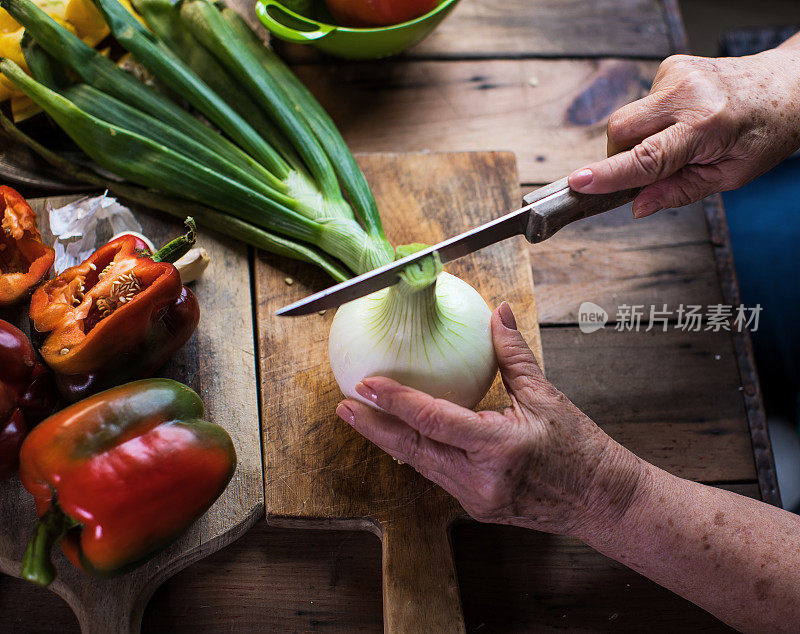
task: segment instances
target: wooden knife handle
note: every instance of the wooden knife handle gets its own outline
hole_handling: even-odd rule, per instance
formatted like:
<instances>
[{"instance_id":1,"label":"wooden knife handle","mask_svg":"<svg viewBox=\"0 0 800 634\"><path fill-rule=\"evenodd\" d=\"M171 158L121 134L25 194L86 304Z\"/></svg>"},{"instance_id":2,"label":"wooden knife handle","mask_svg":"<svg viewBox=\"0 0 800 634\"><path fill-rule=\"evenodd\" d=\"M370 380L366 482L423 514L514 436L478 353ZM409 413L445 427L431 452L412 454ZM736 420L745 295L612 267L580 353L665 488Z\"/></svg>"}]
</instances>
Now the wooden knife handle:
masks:
<instances>
[{"instance_id":1,"label":"wooden knife handle","mask_svg":"<svg viewBox=\"0 0 800 634\"><path fill-rule=\"evenodd\" d=\"M384 628L387 634L430 633L443 634L463 634L465 630L454 561L447 522L431 522L430 518L422 519L413 510L410 514L394 517L382 526Z\"/></svg>"},{"instance_id":2,"label":"wooden knife handle","mask_svg":"<svg viewBox=\"0 0 800 634\"><path fill-rule=\"evenodd\" d=\"M566 177L525 196L524 200L528 203L537 203L530 216L525 234L527 239L533 243L545 240L570 223L614 209L633 200L639 192L640 188L631 189L607 194L582 194L570 189Z\"/></svg>"}]
</instances>

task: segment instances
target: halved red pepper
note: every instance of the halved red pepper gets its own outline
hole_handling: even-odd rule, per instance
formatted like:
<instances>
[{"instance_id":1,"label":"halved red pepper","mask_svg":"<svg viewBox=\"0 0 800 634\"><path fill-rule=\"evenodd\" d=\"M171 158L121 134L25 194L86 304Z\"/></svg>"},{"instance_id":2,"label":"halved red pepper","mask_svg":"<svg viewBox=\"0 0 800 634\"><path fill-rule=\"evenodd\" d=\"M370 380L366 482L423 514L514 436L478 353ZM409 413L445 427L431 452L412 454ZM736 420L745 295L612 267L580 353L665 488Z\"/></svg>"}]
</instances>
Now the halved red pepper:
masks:
<instances>
[{"instance_id":1,"label":"halved red pepper","mask_svg":"<svg viewBox=\"0 0 800 634\"><path fill-rule=\"evenodd\" d=\"M37 225L36 215L22 196L9 186L0 186L0 208L2 212L0 219L0 306L4 306L14 304L29 296L33 290L51 270L55 257L54 249L43 244Z\"/></svg>"},{"instance_id":2,"label":"halved red pepper","mask_svg":"<svg viewBox=\"0 0 800 634\"><path fill-rule=\"evenodd\" d=\"M54 384L52 375L46 367L37 360L33 347L23 332L8 322L0 319L0 481L7 479L17 470L20 448L29 428L36 424L51 413L57 404L58 394Z\"/></svg>"},{"instance_id":3,"label":"halved red pepper","mask_svg":"<svg viewBox=\"0 0 800 634\"><path fill-rule=\"evenodd\" d=\"M178 259L195 243L194 221L188 219L189 232L152 254L144 241L133 235L124 235L104 245L81 264L68 269L36 290L31 300L30 314L33 336L41 341L40 350L43 359L54 372L59 389L68 400L75 401L115 385L151 376L190 338L199 321L199 306L194 294L182 284L179 272L171 262Z\"/></svg>"},{"instance_id":4,"label":"halved red pepper","mask_svg":"<svg viewBox=\"0 0 800 634\"><path fill-rule=\"evenodd\" d=\"M39 518L23 560L22 577L45 586L56 576L49 553L58 538L66 555L79 569L98 577L111 577L133 569L165 547L206 511L223 492L236 469L236 454L232 441L222 427L203 420L203 404L195 391L173 380L153 378L134 382L105 391L72 405L43 421L27 436L20 454L20 477L25 488L34 495Z\"/></svg>"}]
</instances>

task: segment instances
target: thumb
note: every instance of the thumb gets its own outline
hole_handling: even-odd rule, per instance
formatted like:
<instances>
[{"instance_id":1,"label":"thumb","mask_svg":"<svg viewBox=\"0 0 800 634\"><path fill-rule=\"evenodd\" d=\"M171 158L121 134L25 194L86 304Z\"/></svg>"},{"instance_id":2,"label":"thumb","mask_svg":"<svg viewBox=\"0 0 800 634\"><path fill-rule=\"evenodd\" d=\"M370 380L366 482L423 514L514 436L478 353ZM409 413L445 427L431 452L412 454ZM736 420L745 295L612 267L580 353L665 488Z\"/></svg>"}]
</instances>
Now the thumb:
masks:
<instances>
[{"instance_id":1,"label":"thumb","mask_svg":"<svg viewBox=\"0 0 800 634\"><path fill-rule=\"evenodd\" d=\"M535 389L546 381L533 353L517 327L515 318L508 302L502 302L492 315L491 324L494 347L499 369L504 383L508 392L519 400L526 400L526 393Z\"/></svg>"}]
</instances>

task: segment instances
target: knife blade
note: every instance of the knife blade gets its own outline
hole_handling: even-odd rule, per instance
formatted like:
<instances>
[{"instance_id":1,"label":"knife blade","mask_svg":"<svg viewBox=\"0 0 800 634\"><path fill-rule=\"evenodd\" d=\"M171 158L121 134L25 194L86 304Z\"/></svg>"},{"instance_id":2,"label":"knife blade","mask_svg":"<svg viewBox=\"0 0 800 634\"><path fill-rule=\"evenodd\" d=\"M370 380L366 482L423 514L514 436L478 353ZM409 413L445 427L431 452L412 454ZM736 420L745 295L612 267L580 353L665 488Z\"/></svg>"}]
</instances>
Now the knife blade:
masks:
<instances>
[{"instance_id":1,"label":"knife blade","mask_svg":"<svg viewBox=\"0 0 800 634\"><path fill-rule=\"evenodd\" d=\"M400 279L399 273L406 267L415 263L437 251L444 264L516 235L523 235L532 243L541 242L571 222L613 209L632 200L640 190L627 190L610 194L580 194L570 189L566 177L536 190L525 196L525 206L437 244L319 292L279 309L275 314L281 316L300 316L336 307L397 283Z\"/></svg>"}]
</instances>

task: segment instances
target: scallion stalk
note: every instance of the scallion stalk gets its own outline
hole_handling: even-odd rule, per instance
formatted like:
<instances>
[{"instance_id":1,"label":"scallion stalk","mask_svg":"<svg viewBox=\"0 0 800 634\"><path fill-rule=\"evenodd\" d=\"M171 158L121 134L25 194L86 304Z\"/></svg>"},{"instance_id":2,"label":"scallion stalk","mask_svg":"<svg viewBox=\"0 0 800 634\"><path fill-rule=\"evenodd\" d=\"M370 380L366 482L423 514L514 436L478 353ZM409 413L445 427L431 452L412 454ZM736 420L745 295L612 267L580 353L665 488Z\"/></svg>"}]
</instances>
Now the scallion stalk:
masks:
<instances>
[{"instance_id":1,"label":"scallion stalk","mask_svg":"<svg viewBox=\"0 0 800 634\"><path fill-rule=\"evenodd\" d=\"M272 145L294 169L304 171L305 167L293 147L278 128L264 114L253 101L244 89L237 84L210 53L198 42L181 21L178 6L171 0L135 0L132 4L156 37L181 59L218 95Z\"/></svg>"},{"instance_id":2,"label":"scallion stalk","mask_svg":"<svg viewBox=\"0 0 800 634\"><path fill-rule=\"evenodd\" d=\"M237 144L282 181L289 174L289 166L276 150L268 143L220 97L168 48L160 43L125 7L115 0L93 0L117 41L144 66L166 85L176 91L233 140Z\"/></svg>"},{"instance_id":3,"label":"scallion stalk","mask_svg":"<svg viewBox=\"0 0 800 634\"><path fill-rule=\"evenodd\" d=\"M383 229L377 205L366 179L332 119L308 89L275 53L262 42L240 14L229 8L224 8L221 13L231 32L220 35L234 35L233 40L244 45L251 56L248 66L248 72L256 72L259 67L262 74L269 74L283 89L292 101L296 110L302 114L326 151L356 214L364 224L370 234L383 237Z\"/></svg>"},{"instance_id":4,"label":"scallion stalk","mask_svg":"<svg viewBox=\"0 0 800 634\"><path fill-rule=\"evenodd\" d=\"M12 121L0 113L0 125L11 138L24 144L64 174L111 192L123 198L146 207L164 212L182 219L190 214L200 225L246 243L266 252L310 263L319 267L339 283L350 278L350 273L338 263L312 247L274 234L234 217L226 215L203 205L172 197L124 182L106 178L55 153L40 144L17 128Z\"/></svg>"},{"instance_id":5,"label":"scallion stalk","mask_svg":"<svg viewBox=\"0 0 800 634\"><path fill-rule=\"evenodd\" d=\"M57 91L80 109L100 120L113 124L152 140L236 181L290 209L300 211L298 202L286 194L279 192L264 181L257 178L250 173L227 161L212 150L151 116L136 109L86 84L76 84ZM310 211L304 215L311 215Z\"/></svg>"},{"instance_id":6,"label":"scallion stalk","mask_svg":"<svg viewBox=\"0 0 800 634\"><path fill-rule=\"evenodd\" d=\"M259 72L245 46L237 41L219 12L213 5L203 2L184 2L180 9L181 16L190 31L220 62L245 89L294 145L327 198L341 194L335 166L303 116L280 86L269 75ZM95 0L103 3L117 0Z\"/></svg>"},{"instance_id":7,"label":"scallion stalk","mask_svg":"<svg viewBox=\"0 0 800 634\"><path fill-rule=\"evenodd\" d=\"M268 230L317 245L323 250L340 259L353 271L363 271L369 238L354 220L337 218L322 222L315 222L236 182L168 148L142 136L96 118L78 108L67 99L35 81L9 60L0 57L0 71L53 118L83 151L99 165L132 182L178 196L184 196L228 213Z\"/></svg>"},{"instance_id":8,"label":"scallion stalk","mask_svg":"<svg viewBox=\"0 0 800 634\"><path fill-rule=\"evenodd\" d=\"M195 161L231 178L291 209L298 211L300 206L296 200L274 189L267 183L233 163L228 162L217 153L171 126L86 84L73 84L60 64L34 42L25 42L23 49L25 59L34 78L40 83L65 97L80 109L101 120L124 128L190 157Z\"/></svg>"},{"instance_id":9,"label":"scallion stalk","mask_svg":"<svg viewBox=\"0 0 800 634\"><path fill-rule=\"evenodd\" d=\"M135 0L134 5L156 36L190 67L212 90L224 100L284 157L293 170L285 179L289 194L296 199L309 216L317 219L335 217L353 218L352 211L341 198L340 192L336 190L334 200L326 199L307 171L304 163L280 129L274 125L240 85L236 83L225 68L199 43L180 18L179 7L168 0Z\"/></svg>"},{"instance_id":10,"label":"scallion stalk","mask_svg":"<svg viewBox=\"0 0 800 634\"><path fill-rule=\"evenodd\" d=\"M199 121L163 95L145 85L119 68L111 61L54 20L30 0L0 0L0 6L22 25L30 36L53 57L68 67L88 84L170 125L199 142L218 152L221 156L271 183L278 190L288 191L288 186L276 180L274 175L224 137Z\"/></svg>"},{"instance_id":11,"label":"scallion stalk","mask_svg":"<svg viewBox=\"0 0 800 634\"><path fill-rule=\"evenodd\" d=\"M314 98L277 56L266 49L242 19L231 15L227 18L212 3L205 0L184 0L181 4L181 16L194 35L231 73L246 89L271 118L300 147L315 147L315 154L323 153L347 192L358 216L364 224L371 240L369 269L393 261L394 252L384 235L374 198L361 171L332 121ZM307 138L298 137L298 131L309 132L315 142L310 145Z\"/></svg>"}]
</instances>

